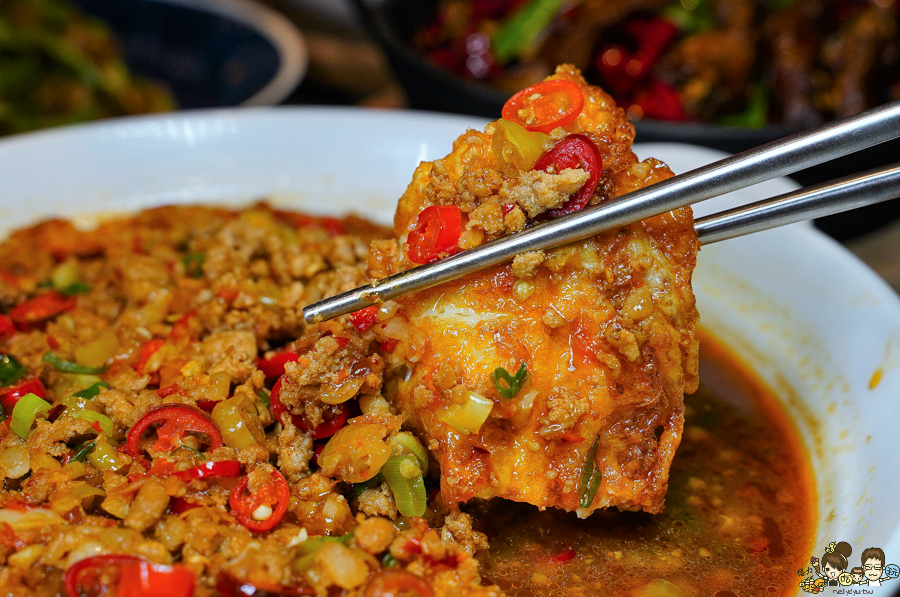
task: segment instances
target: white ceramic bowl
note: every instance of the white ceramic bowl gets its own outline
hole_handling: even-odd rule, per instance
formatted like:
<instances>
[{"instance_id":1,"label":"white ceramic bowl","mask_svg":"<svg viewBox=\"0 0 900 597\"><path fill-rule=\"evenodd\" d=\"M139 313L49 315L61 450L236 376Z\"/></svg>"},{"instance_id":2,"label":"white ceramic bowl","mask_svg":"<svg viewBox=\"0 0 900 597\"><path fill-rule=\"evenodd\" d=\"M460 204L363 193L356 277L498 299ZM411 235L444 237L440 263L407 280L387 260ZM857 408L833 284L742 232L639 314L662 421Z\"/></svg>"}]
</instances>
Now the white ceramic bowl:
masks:
<instances>
[{"instance_id":1,"label":"white ceramic bowl","mask_svg":"<svg viewBox=\"0 0 900 597\"><path fill-rule=\"evenodd\" d=\"M817 557L830 541L848 541L857 553L869 545L884 548L889 563L900 562L900 518L897 434L900 429L900 301L887 285L846 250L803 223L713 245L702 249L694 279L703 324L739 353L780 396L806 443L815 472L818 500ZM387 223L418 162L443 156L466 126L481 127L484 121L460 117L334 109L274 109L181 113L176 115L119 120L37 133L0 141L0 229L21 226L49 216L76 217L86 222L92 213L129 210L170 202L244 203L267 196L277 203L318 213L356 212ZM679 172L713 161L723 154L689 145L640 146L637 153L662 159ZM784 178L710 201L697 208L702 213L788 191L795 186ZM870 384L876 371L881 371L880 384Z\"/></svg>"}]
</instances>

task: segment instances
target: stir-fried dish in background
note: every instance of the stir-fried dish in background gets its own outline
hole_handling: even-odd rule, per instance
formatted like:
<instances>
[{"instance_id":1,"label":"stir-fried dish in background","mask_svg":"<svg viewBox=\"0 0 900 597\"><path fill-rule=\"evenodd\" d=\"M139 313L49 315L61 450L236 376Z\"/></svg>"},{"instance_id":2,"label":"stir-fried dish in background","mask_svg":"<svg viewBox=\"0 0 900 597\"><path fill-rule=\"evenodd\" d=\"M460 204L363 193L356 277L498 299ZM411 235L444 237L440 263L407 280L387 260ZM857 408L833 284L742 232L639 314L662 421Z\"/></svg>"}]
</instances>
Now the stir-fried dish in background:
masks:
<instances>
[{"instance_id":1,"label":"stir-fried dish in background","mask_svg":"<svg viewBox=\"0 0 900 597\"><path fill-rule=\"evenodd\" d=\"M68 221L50 220L15 232L0 248L0 583L11 595L157 597L337 594L366 597L498 596L521 588L643 597L680 597L712 586L748 597L786 584L809 547L812 491L802 450L784 421L759 430L766 403L749 399L738 411L704 394L687 410L682 398L698 388L697 315L689 280L699 246L688 207L549 252L520 255L509 265L327 322L306 324L301 306L420 263L429 262L672 176L657 159L638 162L631 149L635 128L604 91L586 84L572 65L561 65L554 76L521 92L484 131L464 131L446 158L420 164L398 206L393 232L354 217L315 217L258 204L242 211L188 206L157 208L81 230ZM590 521L598 540L573 534L571 515L586 516L611 505L630 512ZM673 458L685 432L689 449L673 479L678 489L657 525L645 518L663 511ZM490 508L536 517L527 529ZM569 519L538 518L535 507L570 511ZM510 560L510 546L519 545L524 568ZM602 536L605 522L615 530L615 540ZM499 499L523 502L515 511ZM591 576L594 562L609 572Z\"/></svg>"},{"instance_id":2,"label":"stir-fried dish in background","mask_svg":"<svg viewBox=\"0 0 900 597\"><path fill-rule=\"evenodd\" d=\"M754 127L774 124L805 128L832 118L847 116L900 97L900 49L897 36L898 14L896 3L855 0L555 0L441 0L432 22L414 35L413 44L434 62L465 77L484 80L512 93L549 75L556 64L570 61L583 70L588 80L605 88L634 120L642 117L673 121L697 121Z\"/></svg>"},{"instance_id":3,"label":"stir-fried dish in background","mask_svg":"<svg viewBox=\"0 0 900 597\"><path fill-rule=\"evenodd\" d=\"M175 108L173 99L165 89L156 84L133 77L120 57L115 38L106 25L83 14L65 0L0 0L0 135L16 133L47 127L116 116L167 111Z\"/></svg>"}]
</instances>

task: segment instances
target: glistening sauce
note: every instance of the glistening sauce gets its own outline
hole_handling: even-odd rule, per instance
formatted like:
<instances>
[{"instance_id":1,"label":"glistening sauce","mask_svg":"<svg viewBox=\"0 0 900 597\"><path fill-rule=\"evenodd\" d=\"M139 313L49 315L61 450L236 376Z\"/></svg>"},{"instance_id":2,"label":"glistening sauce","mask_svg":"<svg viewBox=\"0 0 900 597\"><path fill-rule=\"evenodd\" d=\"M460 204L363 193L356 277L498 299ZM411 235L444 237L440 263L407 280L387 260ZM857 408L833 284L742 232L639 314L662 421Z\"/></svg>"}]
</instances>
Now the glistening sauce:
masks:
<instances>
[{"instance_id":1,"label":"glistening sauce","mask_svg":"<svg viewBox=\"0 0 900 597\"><path fill-rule=\"evenodd\" d=\"M812 545L815 521L815 490L808 457L791 421L769 388L709 334L701 336L701 389L686 398L685 433L672 467L664 514L654 515L616 511L597 513L585 521L558 511L539 512L529 505L495 502L480 517L492 547L483 575L517 597L537 595L598 595L643 597L712 596L718 591L729 591L738 597L795 595L798 581L796 571L803 565Z\"/></svg>"}]
</instances>

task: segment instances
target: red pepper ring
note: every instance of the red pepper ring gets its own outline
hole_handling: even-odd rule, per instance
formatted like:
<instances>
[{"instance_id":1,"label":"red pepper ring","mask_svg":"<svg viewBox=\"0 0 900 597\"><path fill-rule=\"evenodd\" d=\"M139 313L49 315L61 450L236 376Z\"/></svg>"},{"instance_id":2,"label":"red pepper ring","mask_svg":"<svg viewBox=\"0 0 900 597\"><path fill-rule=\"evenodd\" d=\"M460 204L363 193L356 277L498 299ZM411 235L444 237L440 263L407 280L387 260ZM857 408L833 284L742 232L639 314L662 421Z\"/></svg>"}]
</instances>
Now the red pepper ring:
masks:
<instances>
[{"instance_id":1,"label":"red pepper ring","mask_svg":"<svg viewBox=\"0 0 900 597\"><path fill-rule=\"evenodd\" d=\"M90 597L106 595L111 584L116 581L119 586L115 593L116 597L193 597L196 579L194 573L184 565L162 565L153 563L139 556L122 554L95 555L79 561L69 567L64 576L64 584L68 597ZM114 570L118 572L118 580L113 579ZM127 578L127 582L120 581Z\"/></svg>"},{"instance_id":2,"label":"red pepper ring","mask_svg":"<svg viewBox=\"0 0 900 597\"><path fill-rule=\"evenodd\" d=\"M49 291L38 295L19 304L9 312L10 319L17 324L24 325L34 324L53 317L59 314L72 309L76 306L76 298L64 296L54 291Z\"/></svg>"},{"instance_id":3,"label":"red pepper ring","mask_svg":"<svg viewBox=\"0 0 900 597\"><path fill-rule=\"evenodd\" d=\"M231 492L229 502L232 512L239 522L253 532L261 533L271 530L280 522L287 510L290 499L290 492L288 484L283 475L277 470L273 470L271 474L272 482L265 484L252 494L244 495L244 491L248 489L249 476L245 476L237 486ZM268 506L272 508L272 513L263 520L257 520L253 516L261 506Z\"/></svg>"},{"instance_id":4,"label":"red pepper ring","mask_svg":"<svg viewBox=\"0 0 900 597\"><path fill-rule=\"evenodd\" d=\"M197 479L220 477L236 477L240 476L241 468L241 463L233 460L226 460L224 461L209 461L183 471L176 471L174 475L187 482Z\"/></svg>"},{"instance_id":5,"label":"red pepper ring","mask_svg":"<svg viewBox=\"0 0 900 597\"><path fill-rule=\"evenodd\" d=\"M309 432L310 426L302 415L291 414L280 400L280 392L282 380L280 378L273 387L270 394L270 403L273 416L278 422L282 421L282 413L289 413L291 416L291 421L294 426L304 432ZM332 436L346 423L349 413L346 403L342 403L337 406L337 412L333 415L331 419L327 419L313 430L313 439L324 439Z\"/></svg>"},{"instance_id":6,"label":"red pepper ring","mask_svg":"<svg viewBox=\"0 0 900 597\"><path fill-rule=\"evenodd\" d=\"M258 359L257 366L265 375L267 379L275 378L279 377L285 373L285 365L289 362L297 362L300 358L293 350L285 350L275 354L268 358L262 358Z\"/></svg>"},{"instance_id":7,"label":"red pepper ring","mask_svg":"<svg viewBox=\"0 0 900 597\"><path fill-rule=\"evenodd\" d=\"M589 174L589 178L580 189L569 198L567 202L560 207L549 211L549 216L555 218L580 210L588 204L599 182L599 178L603 168L602 157L596 145L587 136L580 134L571 134L542 155L535 164L534 170L547 171L552 165L558 173L566 169L582 167Z\"/></svg>"},{"instance_id":8,"label":"red pepper ring","mask_svg":"<svg viewBox=\"0 0 900 597\"><path fill-rule=\"evenodd\" d=\"M414 228L409 232L407 242L408 247L407 252L410 261L421 264L432 262L440 258L443 254L452 255L459 250L458 245L462 230L462 216L459 207L452 205L428 206L418 215Z\"/></svg>"},{"instance_id":9,"label":"red pepper ring","mask_svg":"<svg viewBox=\"0 0 900 597\"><path fill-rule=\"evenodd\" d=\"M158 438L152 449L160 452L168 452L177 447L176 441L190 431L207 435L209 442L209 449L213 450L224 445L220 431L212 420L200 410L186 405L172 405L161 405L152 409L137 421L128 434L124 452L135 458L142 453L141 443L142 435L155 423L162 423L156 430Z\"/></svg>"},{"instance_id":10,"label":"red pepper ring","mask_svg":"<svg viewBox=\"0 0 900 597\"><path fill-rule=\"evenodd\" d=\"M503 118L521 125L529 131L548 133L557 127L566 126L576 119L584 107L584 96L580 87L575 83L566 79L549 79L528 87L514 94L503 106L502 113ZM523 116L520 111L531 109L530 115Z\"/></svg>"},{"instance_id":11,"label":"red pepper ring","mask_svg":"<svg viewBox=\"0 0 900 597\"><path fill-rule=\"evenodd\" d=\"M394 569L380 569L371 579L366 586L363 597L392 597L403 594L417 595L419 597L433 597L433 591L422 578L406 570Z\"/></svg>"},{"instance_id":12,"label":"red pepper ring","mask_svg":"<svg viewBox=\"0 0 900 597\"><path fill-rule=\"evenodd\" d=\"M11 414L14 407L21 397L27 394L32 393L42 399L47 398L47 391L44 385L40 379L36 377L27 377L14 386L0 389L0 405L5 413Z\"/></svg>"}]
</instances>

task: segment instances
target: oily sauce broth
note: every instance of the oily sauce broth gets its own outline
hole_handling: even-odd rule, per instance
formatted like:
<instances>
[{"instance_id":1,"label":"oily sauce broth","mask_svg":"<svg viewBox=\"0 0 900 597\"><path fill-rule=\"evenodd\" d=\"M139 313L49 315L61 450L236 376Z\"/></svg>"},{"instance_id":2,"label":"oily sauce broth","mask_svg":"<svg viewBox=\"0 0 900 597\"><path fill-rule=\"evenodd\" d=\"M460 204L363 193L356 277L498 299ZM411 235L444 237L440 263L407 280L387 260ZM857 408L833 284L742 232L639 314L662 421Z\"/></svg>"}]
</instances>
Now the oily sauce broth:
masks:
<instances>
[{"instance_id":1,"label":"oily sauce broth","mask_svg":"<svg viewBox=\"0 0 900 597\"><path fill-rule=\"evenodd\" d=\"M636 512L598 512L584 521L569 513L548 510L543 512L524 504L494 501L479 516L492 546L483 566L483 576L517 597L544 595L601 595L641 597L675 597L679 595L712 595L718 591L729 591L738 597L795 595L797 588L796 570L802 566L813 542L815 518L814 489L809 460L796 431L772 392L730 352L705 333L701 345L701 389L686 398L685 433L671 469L665 511L657 516ZM677 588L654 579L665 579L684 591Z\"/></svg>"}]
</instances>

